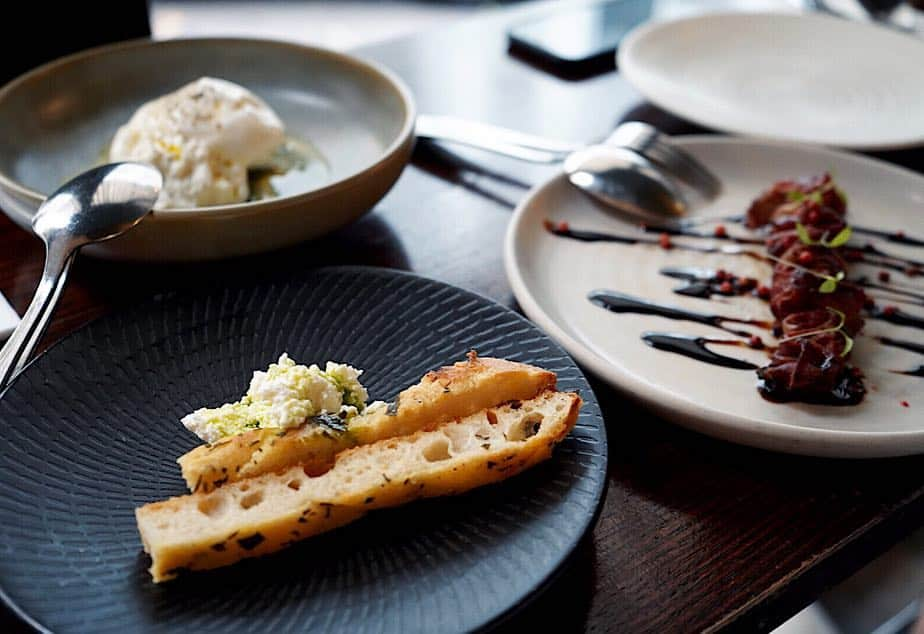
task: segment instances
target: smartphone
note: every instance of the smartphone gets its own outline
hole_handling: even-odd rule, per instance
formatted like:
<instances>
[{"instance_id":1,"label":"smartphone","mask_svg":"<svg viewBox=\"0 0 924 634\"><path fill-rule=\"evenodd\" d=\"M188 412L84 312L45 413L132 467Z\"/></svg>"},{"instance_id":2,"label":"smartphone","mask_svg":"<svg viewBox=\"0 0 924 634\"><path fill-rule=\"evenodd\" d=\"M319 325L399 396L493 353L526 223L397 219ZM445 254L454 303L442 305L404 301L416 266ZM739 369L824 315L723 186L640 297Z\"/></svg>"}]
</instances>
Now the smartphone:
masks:
<instances>
[{"instance_id":1,"label":"smartphone","mask_svg":"<svg viewBox=\"0 0 924 634\"><path fill-rule=\"evenodd\" d=\"M519 24L510 29L508 33L511 53L546 66L550 65L566 72L579 73L583 71L611 69L615 68L615 55L619 42L629 31L649 18L652 10L652 0L609 0L599 3L559 10L536 19Z\"/></svg>"}]
</instances>

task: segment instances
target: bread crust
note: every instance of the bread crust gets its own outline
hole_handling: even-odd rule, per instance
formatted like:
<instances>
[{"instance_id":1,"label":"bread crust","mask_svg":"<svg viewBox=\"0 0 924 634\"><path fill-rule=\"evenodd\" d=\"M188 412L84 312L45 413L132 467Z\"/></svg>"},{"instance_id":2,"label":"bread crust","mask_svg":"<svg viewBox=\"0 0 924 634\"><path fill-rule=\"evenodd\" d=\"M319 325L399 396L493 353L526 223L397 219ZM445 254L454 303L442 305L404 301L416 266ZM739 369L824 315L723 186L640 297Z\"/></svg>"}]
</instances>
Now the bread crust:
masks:
<instances>
[{"instance_id":1,"label":"bread crust","mask_svg":"<svg viewBox=\"0 0 924 634\"><path fill-rule=\"evenodd\" d=\"M354 418L344 433L311 423L287 430L271 429L254 430L194 449L177 459L190 492L207 492L225 484L268 473L281 471L297 464L303 465L309 475L318 475L331 467L337 454L346 449L391 437L405 435L512 400L526 400L555 387L556 377L554 373L529 365L470 353L468 359L427 373L419 383L401 392L389 408Z\"/></svg>"},{"instance_id":2,"label":"bread crust","mask_svg":"<svg viewBox=\"0 0 924 634\"><path fill-rule=\"evenodd\" d=\"M346 524L375 509L400 505L419 498L452 495L511 477L550 457L554 447L574 428L582 401L577 394L546 391L533 399L489 409L409 435L381 440L344 451L330 470L318 477L308 477L301 466L232 483L209 493L196 493L149 504L135 510L144 548L152 557L151 573L155 582L166 581L185 571L210 569L281 550L292 543Z\"/></svg>"}]
</instances>

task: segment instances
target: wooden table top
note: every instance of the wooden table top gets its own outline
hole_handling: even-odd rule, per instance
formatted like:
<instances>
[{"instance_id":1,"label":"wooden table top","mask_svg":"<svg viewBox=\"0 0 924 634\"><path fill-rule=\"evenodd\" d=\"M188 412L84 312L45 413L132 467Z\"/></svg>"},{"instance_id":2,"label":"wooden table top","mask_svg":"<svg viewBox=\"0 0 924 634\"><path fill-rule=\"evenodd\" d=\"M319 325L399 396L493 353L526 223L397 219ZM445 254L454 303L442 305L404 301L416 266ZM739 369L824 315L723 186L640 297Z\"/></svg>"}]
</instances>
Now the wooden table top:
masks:
<instances>
[{"instance_id":1,"label":"wooden table top","mask_svg":"<svg viewBox=\"0 0 924 634\"><path fill-rule=\"evenodd\" d=\"M719 442L668 424L601 383L593 381L609 430L610 456L607 493L597 526L576 552L569 567L533 602L500 626L510 631L564 620L565 631L680 631L707 629L771 629L924 522L924 457L867 461L838 461L778 455ZM102 314L158 292L211 285L250 271L297 269L331 263L369 264L409 270L483 293L508 306L516 307L502 268L502 238L514 204L550 170L472 153L446 153L420 147L396 186L369 216L323 240L265 255L197 265L119 265L80 258L44 342L45 346ZM601 138L620 120L640 117L675 133L700 131L646 104L615 72L581 80L561 79L508 56L505 27L531 9L521 7L490 14L450 28L367 48L360 53L388 65L406 81L416 96L420 112L458 115L563 139ZM22 314L40 277L43 256L40 242L0 216L0 289ZM924 151L904 151L881 156L924 173Z\"/></svg>"}]
</instances>

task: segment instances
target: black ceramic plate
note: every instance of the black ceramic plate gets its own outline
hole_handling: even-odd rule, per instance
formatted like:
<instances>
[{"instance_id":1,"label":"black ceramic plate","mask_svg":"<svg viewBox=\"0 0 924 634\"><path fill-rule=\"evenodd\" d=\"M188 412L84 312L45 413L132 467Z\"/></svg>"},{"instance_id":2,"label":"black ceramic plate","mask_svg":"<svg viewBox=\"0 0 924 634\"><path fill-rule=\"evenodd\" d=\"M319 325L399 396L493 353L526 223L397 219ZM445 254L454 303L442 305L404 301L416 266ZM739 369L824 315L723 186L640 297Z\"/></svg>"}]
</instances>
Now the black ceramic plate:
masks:
<instances>
[{"instance_id":1,"label":"black ceramic plate","mask_svg":"<svg viewBox=\"0 0 924 634\"><path fill-rule=\"evenodd\" d=\"M62 341L32 363L0 400L0 482L0 582L6 601L35 625L57 631L348 631L427 632L467 630L494 623L536 591L555 572L592 523L605 484L606 440L598 408L586 380L564 351L520 316L479 296L429 279L379 269L333 268L306 273L298 279L215 290L204 296L167 298L97 321ZM579 390L586 401L577 426L549 462L506 482L458 497L423 501L406 507L373 513L355 524L302 543L276 555L158 585L151 583L132 514L139 505L185 492L175 459L198 443L177 421L195 408L239 398L253 370L264 367L285 351L300 362L343 360L365 369L364 381L373 398L387 399L429 370L462 358L472 347L480 353L533 363L558 372L560 389Z\"/></svg>"}]
</instances>

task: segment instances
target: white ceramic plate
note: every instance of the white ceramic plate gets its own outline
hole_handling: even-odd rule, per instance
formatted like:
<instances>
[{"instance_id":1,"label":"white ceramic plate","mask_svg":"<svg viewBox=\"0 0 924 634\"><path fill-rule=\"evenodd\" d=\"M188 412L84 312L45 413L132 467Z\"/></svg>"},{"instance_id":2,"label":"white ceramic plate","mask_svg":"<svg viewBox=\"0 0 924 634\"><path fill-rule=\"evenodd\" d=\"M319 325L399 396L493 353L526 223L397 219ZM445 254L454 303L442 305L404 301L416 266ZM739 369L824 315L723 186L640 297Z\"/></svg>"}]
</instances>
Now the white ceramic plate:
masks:
<instances>
[{"instance_id":1,"label":"white ceramic plate","mask_svg":"<svg viewBox=\"0 0 924 634\"><path fill-rule=\"evenodd\" d=\"M697 123L730 133L858 149L887 149L924 144L924 41L883 27L816 14L735 14L706 15L643 26L630 34L620 46L618 61L620 71L646 98L661 107Z\"/></svg>"},{"instance_id":2,"label":"white ceramic plate","mask_svg":"<svg viewBox=\"0 0 924 634\"><path fill-rule=\"evenodd\" d=\"M835 406L770 403L758 394L754 371L723 368L647 346L639 336L646 330L728 338L728 334L708 326L644 315L611 313L589 302L586 295L594 289L605 288L699 312L772 320L767 303L751 297L701 299L673 293L678 281L658 274L661 267L691 265L726 270L768 281L771 267L745 257L665 250L655 246L580 242L552 235L543 228L543 219L568 222L570 227L630 235L645 235L632 218L623 218L597 205L559 176L535 188L516 211L507 233L504 264L516 297L526 314L559 341L580 363L614 386L678 424L730 441L790 453L846 457L892 456L924 452L924 379L890 372L915 368L924 361L921 355L882 345L871 337L885 333L896 339L921 342L922 330L868 319L864 335L857 336L852 361L865 372L868 394L858 406ZM741 213L759 192L780 178L832 171L849 197L849 217L853 223L924 235L924 177L879 161L825 149L716 137L685 137L677 141L717 173L725 185L723 196L707 207L692 211L691 216L722 216ZM716 352L766 365L767 355L748 348L714 348ZM898 255L922 259L924 249L883 242L882 248ZM892 271L892 281L924 292L924 277L910 278ZM851 267L850 275L877 274L879 269L856 264ZM924 317L924 307L899 304L903 311ZM681 238L675 242L713 243L712 239ZM728 224L729 233L744 232L740 226ZM755 329L770 344L773 336Z\"/></svg>"}]
</instances>

